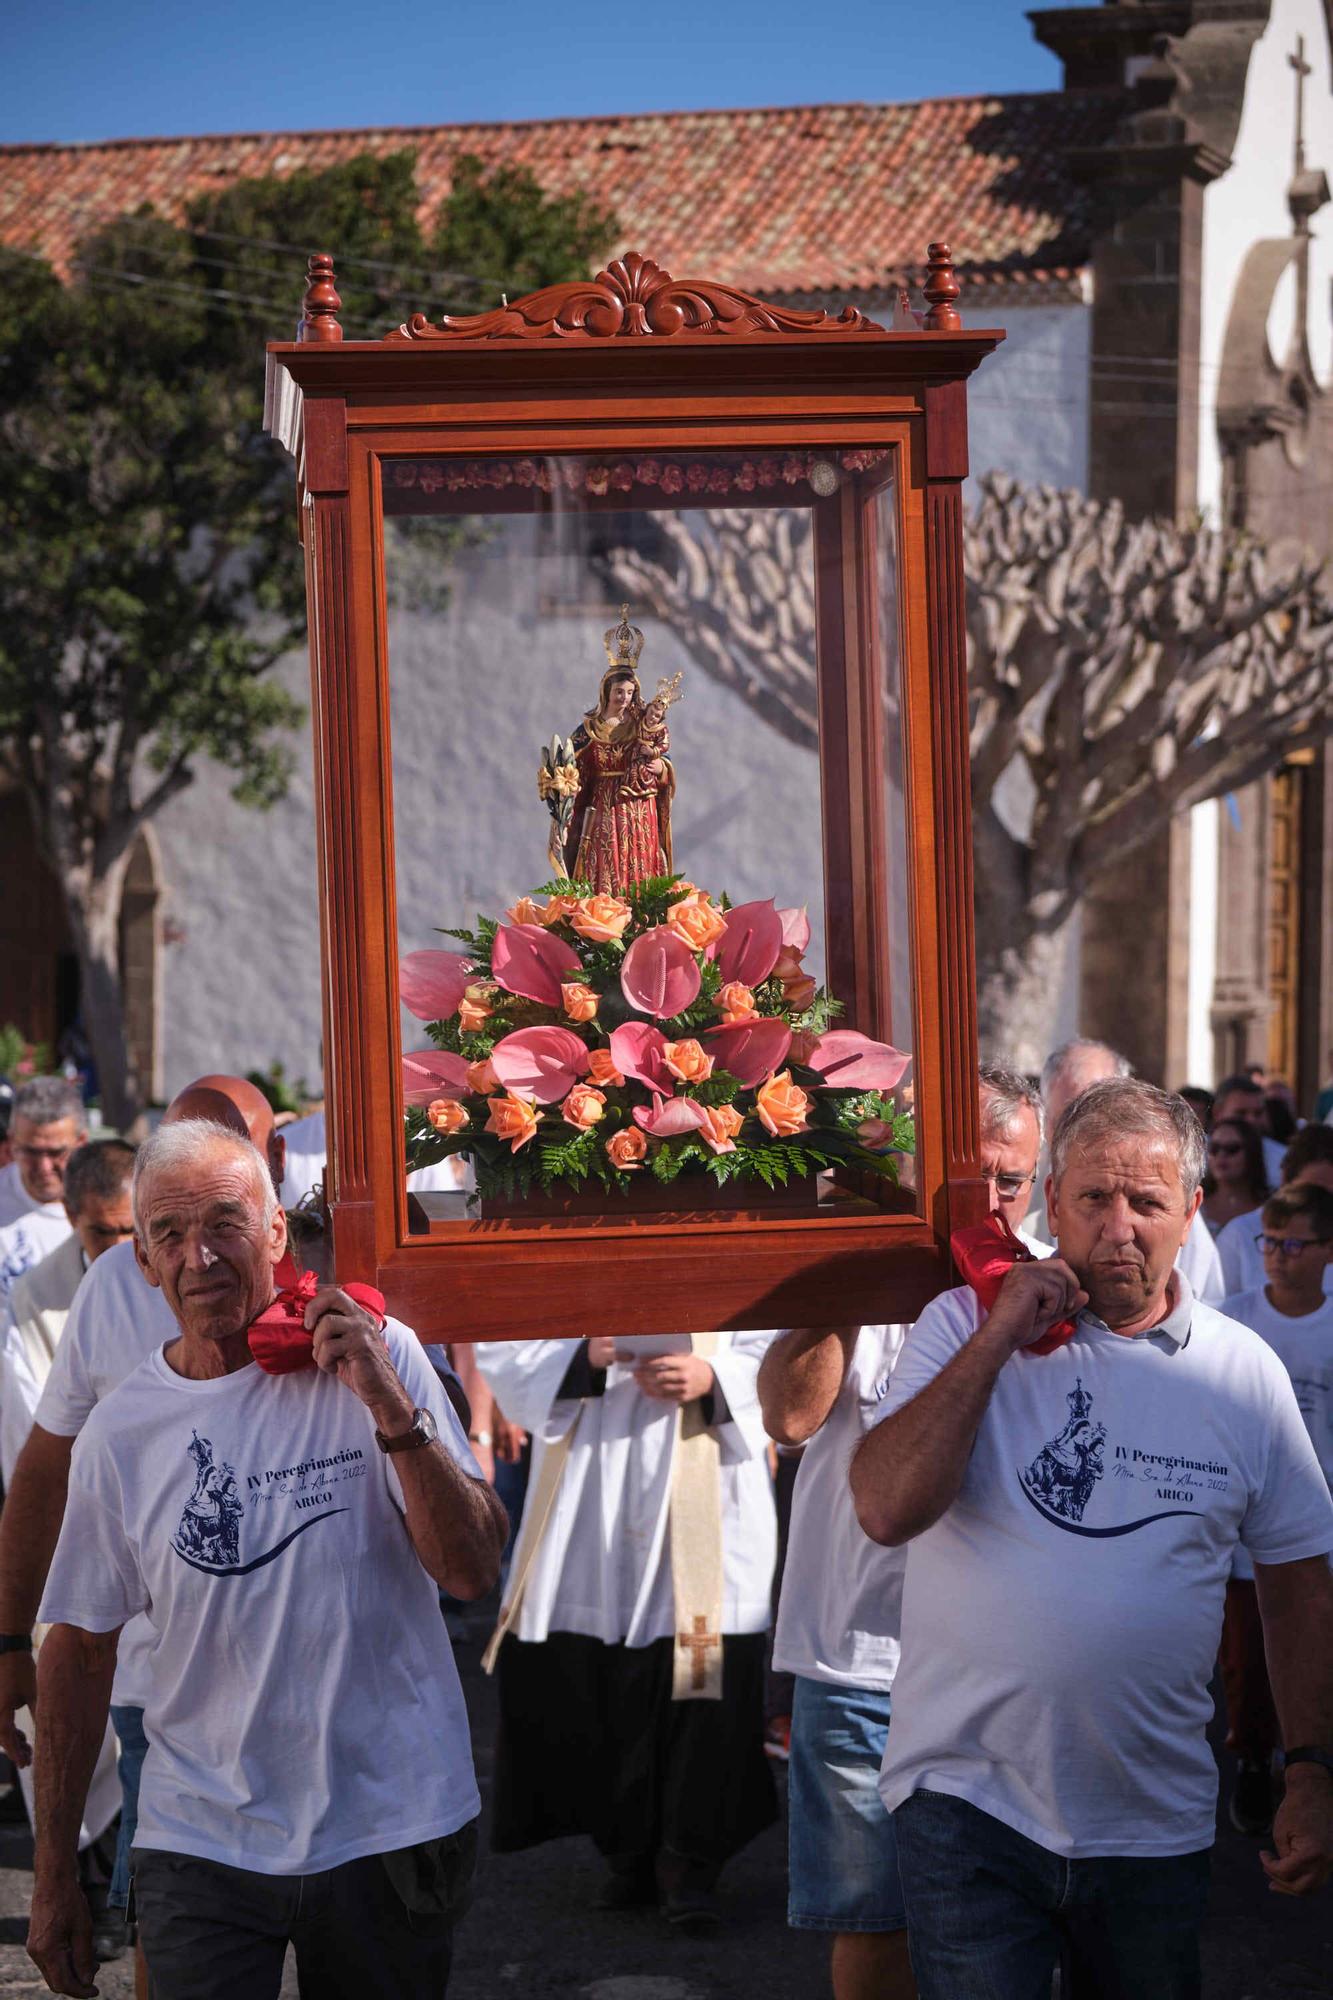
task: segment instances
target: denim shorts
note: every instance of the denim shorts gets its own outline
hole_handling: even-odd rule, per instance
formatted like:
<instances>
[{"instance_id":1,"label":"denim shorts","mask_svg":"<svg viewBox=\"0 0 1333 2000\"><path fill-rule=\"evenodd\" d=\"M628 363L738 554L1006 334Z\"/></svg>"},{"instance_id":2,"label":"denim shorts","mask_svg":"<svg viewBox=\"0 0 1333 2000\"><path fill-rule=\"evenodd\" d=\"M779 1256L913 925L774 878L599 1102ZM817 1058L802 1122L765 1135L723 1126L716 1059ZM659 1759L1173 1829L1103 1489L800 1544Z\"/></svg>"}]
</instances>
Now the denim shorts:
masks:
<instances>
[{"instance_id":1,"label":"denim shorts","mask_svg":"<svg viewBox=\"0 0 1333 2000\"><path fill-rule=\"evenodd\" d=\"M795 1681L789 1767L789 1926L838 1934L898 1931L906 1927L893 1822L881 1800L877 1786L890 1720L890 1694L824 1683L797 1676Z\"/></svg>"},{"instance_id":2,"label":"denim shorts","mask_svg":"<svg viewBox=\"0 0 1333 2000\"><path fill-rule=\"evenodd\" d=\"M119 1743L118 1771L122 1789L122 1802L115 1862L107 1899L110 1906L122 1910L128 1908L131 1876L130 1852L137 1830L140 1778L148 1744L143 1728L143 1708L116 1705L111 1708L111 1721Z\"/></svg>"}]
</instances>

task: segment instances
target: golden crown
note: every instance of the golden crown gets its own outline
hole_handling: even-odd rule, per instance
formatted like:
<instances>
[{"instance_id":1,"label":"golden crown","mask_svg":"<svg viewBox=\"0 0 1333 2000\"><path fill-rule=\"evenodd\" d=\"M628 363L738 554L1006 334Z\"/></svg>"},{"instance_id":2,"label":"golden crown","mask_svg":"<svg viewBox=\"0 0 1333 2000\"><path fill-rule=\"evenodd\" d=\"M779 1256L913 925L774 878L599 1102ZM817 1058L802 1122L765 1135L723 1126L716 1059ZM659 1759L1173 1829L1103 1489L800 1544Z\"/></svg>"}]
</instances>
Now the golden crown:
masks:
<instances>
[{"instance_id":1,"label":"golden crown","mask_svg":"<svg viewBox=\"0 0 1333 2000\"><path fill-rule=\"evenodd\" d=\"M629 623L629 604L622 604L620 624L609 628L604 632L604 646L610 667L636 671L644 642L644 632Z\"/></svg>"}]
</instances>

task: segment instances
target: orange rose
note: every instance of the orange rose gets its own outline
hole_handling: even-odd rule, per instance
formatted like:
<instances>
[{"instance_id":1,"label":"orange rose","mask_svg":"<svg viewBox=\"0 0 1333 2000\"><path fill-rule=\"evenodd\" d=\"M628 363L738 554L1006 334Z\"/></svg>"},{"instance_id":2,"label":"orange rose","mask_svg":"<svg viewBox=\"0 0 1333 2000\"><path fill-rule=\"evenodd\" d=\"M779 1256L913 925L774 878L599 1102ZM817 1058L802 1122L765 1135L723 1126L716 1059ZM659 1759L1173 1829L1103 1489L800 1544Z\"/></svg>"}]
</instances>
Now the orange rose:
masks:
<instances>
[{"instance_id":1,"label":"orange rose","mask_svg":"<svg viewBox=\"0 0 1333 2000\"><path fill-rule=\"evenodd\" d=\"M581 1082L573 1087L561 1105L564 1121L581 1130L585 1130L599 1122L603 1118L606 1099L604 1093Z\"/></svg>"},{"instance_id":2,"label":"orange rose","mask_svg":"<svg viewBox=\"0 0 1333 2000\"><path fill-rule=\"evenodd\" d=\"M494 985L483 982L473 982L466 987L458 1012L461 1031L467 1033L479 1031L493 1012Z\"/></svg>"},{"instance_id":3,"label":"orange rose","mask_svg":"<svg viewBox=\"0 0 1333 2000\"><path fill-rule=\"evenodd\" d=\"M857 1139L868 1151L877 1152L889 1151L892 1147L894 1139L894 1128L889 1122L878 1118L868 1118L860 1123L857 1128Z\"/></svg>"},{"instance_id":4,"label":"orange rose","mask_svg":"<svg viewBox=\"0 0 1333 2000\"><path fill-rule=\"evenodd\" d=\"M582 982L571 981L563 984L561 989L564 1014L573 1023L585 1023L595 1019L598 1009L599 997L593 988Z\"/></svg>"},{"instance_id":5,"label":"orange rose","mask_svg":"<svg viewBox=\"0 0 1333 2000\"><path fill-rule=\"evenodd\" d=\"M626 1079L616 1066L609 1048L600 1048L592 1050L589 1060L589 1076L595 1085L605 1088L622 1088Z\"/></svg>"},{"instance_id":6,"label":"orange rose","mask_svg":"<svg viewBox=\"0 0 1333 2000\"><path fill-rule=\"evenodd\" d=\"M579 899L571 895L557 894L550 898L544 908L536 911L535 921L544 927L549 928L555 924L568 919L578 907Z\"/></svg>"},{"instance_id":7,"label":"orange rose","mask_svg":"<svg viewBox=\"0 0 1333 2000\"><path fill-rule=\"evenodd\" d=\"M700 889L689 881L682 879L668 892L670 902L691 901L707 903L711 900L707 892Z\"/></svg>"},{"instance_id":8,"label":"orange rose","mask_svg":"<svg viewBox=\"0 0 1333 2000\"><path fill-rule=\"evenodd\" d=\"M489 1058L469 1063L466 1073L468 1089L475 1094L486 1096L504 1089Z\"/></svg>"},{"instance_id":9,"label":"orange rose","mask_svg":"<svg viewBox=\"0 0 1333 2000\"><path fill-rule=\"evenodd\" d=\"M446 1134L455 1134L469 1124L469 1116L462 1104L454 1100L444 1098L433 1101L427 1108L428 1121L434 1130Z\"/></svg>"},{"instance_id":10,"label":"orange rose","mask_svg":"<svg viewBox=\"0 0 1333 2000\"><path fill-rule=\"evenodd\" d=\"M535 925L543 923L543 913L539 905L529 896L523 896L517 900L515 904L505 912L506 920L514 925Z\"/></svg>"},{"instance_id":11,"label":"orange rose","mask_svg":"<svg viewBox=\"0 0 1333 2000\"><path fill-rule=\"evenodd\" d=\"M722 1014L724 1022L733 1023L755 1017L757 1011L753 991L739 981L732 981L723 985L716 997L715 1004Z\"/></svg>"},{"instance_id":12,"label":"orange rose","mask_svg":"<svg viewBox=\"0 0 1333 2000\"><path fill-rule=\"evenodd\" d=\"M663 1043L661 1052L664 1063L674 1076L686 1083L699 1083L711 1076L714 1066L714 1058L705 1054L698 1040L684 1039L679 1041Z\"/></svg>"},{"instance_id":13,"label":"orange rose","mask_svg":"<svg viewBox=\"0 0 1333 2000\"><path fill-rule=\"evenodd\" d=\"M688 900L673 904L667 915L666 927L690 947L691 951L700 951L715 943L725 932L725 918L707 902Z\"/></svg>"},{"instance_id":14,"label":"orange rose","mask_svg":"<svg viewBox=\"0 0 1333 2000\"><path fill-rule=\"evenodd\" d=\"M784 1002L795 1013L804 1013L813 1005L817 991L817 983L814 977L808 973L803 972L797 976L783 981L782 989Z\"/></svg>"},{"instance_id":15,"label":"orange rose","mask_svg":"<svg viewBox=\"0 0 1333 2000\"><path fill-rule=\"evenodd\" d=\"M716 1155L735 1150L735 1138L741 1128L743 1121L740 1113L731 1105L703 1107L705 1123L701 1129L701 1135Z\"/></svg>"},{"instance_id":16,"label":"orange rose","mask_svg":"<svg viewBox=\"0 0 1333 2000\"><path fill-rule=\"evenodd\" d=\"M570 920L575 931L590 942L603 943L620 940L633 915L630 904L616 897L604 893L578 900L571 914Z\"/></svg>"},{"instance_id":17,"label":"orange rose","mask_svg":"<svg viewBox=\"0 0 1333 2000\"><path fill-rule=\"evenodd\" d=\"M510 1142L515 1153L535 1135L540 1116L532 1102L511 1092L491 1099L485 1129Z\"/></svg>"},{"instance_id":18,"label":"orange rose","mask_svg":"<svg viewBox=\"0 0 1333 2000\"><path fill-rule=\"evenodd\" d=\"M633 1171L641 1166L647 1152L647 1139L638 1126L628 1126L616 1132L606 1143L606 1151L611 1164L620 1171Z\"/></svg>"},{"instance_id":19,"label":"orange rose","mask_svg":"<svg viewBox=\"0 0 1333 2000\"><path fill-rule=\"evenodd\" d=\"M809 1102L807 1094L792 1082L788 1070L771 1077L756 1091L756 1109L763 1125L775 1137L791 1136L804 1129Z\"/></svg>"}]
</instances>

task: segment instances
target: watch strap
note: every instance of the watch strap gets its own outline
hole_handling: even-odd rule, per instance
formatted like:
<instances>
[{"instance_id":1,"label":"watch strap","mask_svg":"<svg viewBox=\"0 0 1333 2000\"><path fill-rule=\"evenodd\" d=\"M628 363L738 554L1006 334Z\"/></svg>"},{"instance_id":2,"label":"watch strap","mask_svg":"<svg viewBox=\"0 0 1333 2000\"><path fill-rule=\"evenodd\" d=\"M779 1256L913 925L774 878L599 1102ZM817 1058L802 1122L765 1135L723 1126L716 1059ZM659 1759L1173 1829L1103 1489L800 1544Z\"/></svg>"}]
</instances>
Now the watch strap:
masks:
<instances>
[{"instance_id":1,"label":"watch strap","mask_svg":"<svg viewBox=\"0 0 1333 2000\"><path fill-rule=\"evenodd\" d=\"M1298 1746L1283 1753L1283 1766L1284 1770L1294 1763L1309 1762L1322 1766L1333 1775L1333 1751L1316 1746Z\"/></svg>"},{"instance_id":2,"label":"watch strap","mask_svg":"<svg viewBox=\"0 0 1333 2000\"><path fill-rule=\"evenodd\" d=\"M0 1654L19 1652L31 1653L33 1649L32 1634L1 1634L0 1639Z\"/></svg>"},{"instance_id":3,"label":"watch strap","mask_svg":"<svg viewBox=\"0 0 1333 2000\"><path fill-rule=\"evenodd\" d=\"M429 1412L418 1408L414 1409L412 1426L404 1433L389 1438L376 1428L375 1433L376 1443L384 1454L392 1455L425 1447L434 1441L439 1432Z\"/></svg>"}]
</instances>

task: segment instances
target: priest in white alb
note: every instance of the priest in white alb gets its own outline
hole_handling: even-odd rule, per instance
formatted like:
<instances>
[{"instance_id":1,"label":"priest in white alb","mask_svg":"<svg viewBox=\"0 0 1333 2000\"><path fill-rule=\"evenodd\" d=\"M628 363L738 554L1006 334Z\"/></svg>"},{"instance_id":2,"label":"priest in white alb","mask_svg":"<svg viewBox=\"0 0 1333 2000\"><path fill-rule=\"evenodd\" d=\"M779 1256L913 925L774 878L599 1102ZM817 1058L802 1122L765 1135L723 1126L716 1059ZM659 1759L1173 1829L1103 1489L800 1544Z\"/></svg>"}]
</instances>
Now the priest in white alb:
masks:
<instances>
[{"instance_id":1,"label":"priest in white alb","mask_svg":"<svg viewBox=\"0 0 1333 2000\"><path fill-rule=\"evenodd\" d=\"M565 1835L589 1834L610 1867L597 1906L620 1909L659 1899L670 1922L698 1928L715 1920L714 1886L722 1864L776 1818L775 1791L763 1748L763 1669L776 1541L774 1502L755 1382L771 1333L499 1342L478 1348L480 1367L507 1415L532 1433L533 1457L526 1504L497 1632L486 1660L498 1670L501 1715L492 1844L509 1852Z\"/></svg>"}]
</instances>

